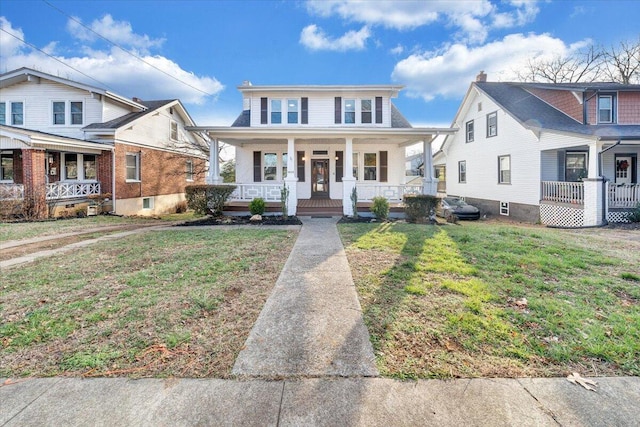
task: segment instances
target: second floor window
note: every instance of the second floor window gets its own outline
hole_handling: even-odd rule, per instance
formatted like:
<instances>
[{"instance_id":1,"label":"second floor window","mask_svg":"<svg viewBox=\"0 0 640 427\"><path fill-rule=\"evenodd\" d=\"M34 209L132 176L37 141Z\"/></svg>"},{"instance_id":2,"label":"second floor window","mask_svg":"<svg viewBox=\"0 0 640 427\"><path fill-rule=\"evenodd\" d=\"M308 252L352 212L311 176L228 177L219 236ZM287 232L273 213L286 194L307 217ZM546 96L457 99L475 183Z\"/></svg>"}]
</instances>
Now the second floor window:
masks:
<instances>
[{"instance_id":1,"label":"second floor window","mask_svg":"<svg viewBox=\"0 0 640 427\"><path fill-rule=\"evenodd\" d=\"M71 124L74 125L82 125L83 123L83 103L81 102L70 102Z\"/></svg>"},{"instance_id":2,"label":"second floor window","mask_svg":"<svg viewBox=\"0 0 640 427\"><path fill-rule=\"evenodd\" d=\"M65 111L65 102L53 102L53 124L56 125L64 125L65 123L66 112Z\"/></svg>"},{"instance_id":3,"label":"second floor window","mask_svg":"<svg viewBox=\"0 0 640 427\"><path fill-rule=\"evenodd\" d=\"M497 112L495 112L487 114L487 137L493 137L497 135Z\"/></svg>"},{"instance_id":4,"label":"second floor window","mask_svg":"<svg viewBox=\"0 0 640 427\"><path fill-rule=\"evenodd\" d=\"M178 139L178 127L177 122L173 121L171 121L170 128L170 136L171 140L177 141Z\"/></svg>"},{"instance_id":5,"label":"second floor window","mask_svg":"<svg viewBox=\"0 0 640 427\"><path fill-rule=\"evenodd\" d=\"M602 95L598 97L598 123L614 123L614 97L611 95Z\"/></svg>"},{"instance_id":6,"label":"second floor window","mask_svg":"<svg viewBox=\"0 0 640 427\"><path fill-rule=\"evenodd\" d=\"M473 142L474 140L474 122L473 120L466 122L466 142Z\"/></svg>"},{"instance_id":7,"label":"second floor window","mask_svg":"<svg viewBox=\"0 0 640 427\"><path fill-rule=\"evenodd\" d=\"M345 100L344 117L344 123L347 124L354 124L355 122L355 99L347 99Z\"/></svg>"},{"instance_id":8,"label":"second floor window","mask_svg":"<svg viewBox=\"0 0 640 427\"><path fill-rule=\"evenodd\" d=\"M280 100L271 100L271 123L274 124L278 124L282 123L282 101Z\"/></svg>"},{"instance_id":9,"label":"second floor window","mask_svg":"<svg viewBox=\"0 0 640 427\"><path fill-rule=\"evenodd\" d=\"M6 103L2 102L0 104L0 124L2 124L2 125L6 124Z\"/></svg>"},{"instance_id":10,"label":"second floor window","mask_svg":"<svg viewBox=\"0 0 640 427\"><path fill-rule=\"evenodd\" d=\"M23 102L11 102L11 125L24 125L24 106Z\"/></svg>"},{"instance_id":11,"label":"second floor window","mask_svg":"<svg viewBox=\"0 0 640 427\"><path fill-rule=\"evenodd\" d=\"M361 123L372 123L372 103L370 99L365 99L361 100Z\"/></svg>"},{"instance_id":12,"label":"second floor window","mask_svg":"<svg viewBox=\"0 0 640 427\"><path fill-rule=\"evenodd\" d=\"M287 123L292 124L297 124L298 122L298 100L296 99L291 99L287 100Z\"/></svg>"}]
</instances>

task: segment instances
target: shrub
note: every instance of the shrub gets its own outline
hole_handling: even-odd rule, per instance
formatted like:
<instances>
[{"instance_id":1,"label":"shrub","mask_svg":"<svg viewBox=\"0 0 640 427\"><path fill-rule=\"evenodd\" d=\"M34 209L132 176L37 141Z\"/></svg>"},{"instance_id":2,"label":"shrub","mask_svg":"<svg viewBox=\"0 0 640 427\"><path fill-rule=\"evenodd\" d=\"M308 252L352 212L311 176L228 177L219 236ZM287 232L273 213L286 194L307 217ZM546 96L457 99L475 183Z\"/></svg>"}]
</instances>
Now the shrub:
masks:
<instances>
[{"instance_id":1,"label":"shrub","mask_svg":"<svg viewBox=\"0 0 640 427\"><path fill-rule=\"evenodd\" d=\"M627 217L628 220L633 223L638 222L640 222L640 202L629 214Z\"/></svg>"},{"instance_id":2,"label":"shrub","mask_svg":"<svg viewBox=\"0 0 640 427\"><path fill-rule=\"evenodd\" d=\"M403 199L405 215L408 222L421 223L429 222L437 207L440 200L436 196L430 195L405 195Z\"/></svg>"},{"instance_id":3,"label":"shrub","mask_svg":"<svg viewBox=\"0 0 640 427\"><path fill-rule=\"evenodd\" d=\"M188 205L186 200L182 200L182 201L177 202L174 208L177 214L186 212L188 208Z\"/></svg>"},{"instance_id":4,"label":"shrub","mask_svg":"<svg viewBox=\"0 0 640 427\"><path fill-rule=\"evenodd\" d=\"M224 207L224 204L235 190L236 186L226 185L191 185L185 187L187 204L190 209L193 209L196 214L201 215L209 214L215 216L221 215Z\"/></svg>"},{"instance_id":5,"label":"shrub","mask_svg":"<svg viewBox=\"0 0 640 427\"><path fill-rule=\"evenodd\" d=\"M22 199L11 199L9 200L0 200L0 220L5 220L14 219L18 218L22 216Z\"/></svg>"},{"instance_id":6,"label":"shrub","mask_svg":"<svg viewBox=\"0 0 640 427\"><path fill-rule=\"evenodd\" d=\"M249 204L249 210L252 216L253 215L260 215L264 214L266 208L266 204L263 198L254 198Z\"/></svg>"},{"instance_id":7,"label":"shrub","mask_svg":"<svg viewBox=\"0 0 640 427\"><path fill-rule=\"evenodd\" d=\"M387 199L381 196L377 196L372 199L373 203L370 210L378 220L386 220L389 214L390 207Z\"/></svg>"},{"instance_id":8,"label":"shrub","mask_svg":"<svg viewBox=\"0 0 640 427\"><path fill-rule=\"evenodd\" d=\"M357 203L358 197L357 192L357 188L354 186L351 193L350 197L352 205L353 215L354 218L358 218Z\"/></svg>"},{"instance_id":9,"label":"shrub","mask_svg":"<svg viewBox=\"0 0 640 427\"><path fill-rule=\"evenodd\" d=\"M281 190L281 205L282 215L284 219L288 219L288 206L289 190L286 185L286 182Z\"/></svg>"}]
</instances>

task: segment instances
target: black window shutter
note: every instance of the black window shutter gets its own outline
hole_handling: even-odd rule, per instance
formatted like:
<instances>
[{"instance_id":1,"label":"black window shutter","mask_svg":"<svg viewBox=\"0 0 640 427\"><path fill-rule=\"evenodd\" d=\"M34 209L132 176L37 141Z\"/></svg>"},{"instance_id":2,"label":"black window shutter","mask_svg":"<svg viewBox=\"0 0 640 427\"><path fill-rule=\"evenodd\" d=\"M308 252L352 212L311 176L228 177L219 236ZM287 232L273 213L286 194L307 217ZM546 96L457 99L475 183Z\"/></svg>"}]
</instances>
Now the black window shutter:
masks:
<instances>
[{"instance_id":1,"label":"black window shutter","mask_svg":"<svg viewBox=\"0 0 640 427\"><path fill-rule=\"evenodd\" d=\"M340 97L335 97L335 124L339 124L343 121L341 119L342 115L341 106L342 102L342 98Z\"/></svg>"},{"instance_id":2,"label":"black window shutter","mask_svg":"<svg viewBox=\"0 0 640 427\"><path fill-rule=\"evenodd\" d=\"M632 166L632 183L638 184L637 169L637 157L633 156L635 157L632 157L631 168Z\"/></svg>"},{"instance_id":3,"label":"black window shutter","mask_svg":"<svg viewBox=\"0 0 640 427\"><path fill-rule=\"evenodd\" d=\"M254 178L254 182L261 182L261 177L262 173L261 168L261 151L254 151L253 154L253 158Z\"/></svg>"},{"instance_id":4,"label":"black window shutter","mask_svg":"<svg viewBox=\"0 0 640 427\"><path fill-rule=\"evenodd\" d=\"M383 123L382 110L382 97L376 97L375 100L375 123L379 124Z\"/></svg>"},{"instance_id":5,"label":"black window shutter","mask_svg":"<svg viewBox=\"0 0 640 427\"><path fill-rule=\"evenodd\" d=\"M344 158L343 151L336 151L336 182L342 182L342 180L344 173Z\"/></svg>"},{"instance_id":6,"label":"black window shutter","mask_svg":"<svg viewBox=\"0 0 640 427\"><path fill-rule=\"evenodd\" d=\"M388 166L388 152L386 151L380 151L380 182L387 182L388 180L387 176Z\"/></svg>"},{"instance_id":7,"label":"black window shutter","mask_svg":"<svg viewBox=\"0 0 640 427\"><path fill-rule=\"evenodd\" d=\"M306 97L302 97L301 100L301 124L308 124L308 98Z\"/></svg>"},{"instance_id":8,"label":"black window shutter","mask_svg":"<svg viewBox=\"0 0 640 427\"><path fill-rule=\"evenodd\" d=\"M301 182L305 182L305 159L304 161L305 152L303 151L297 151L297 173L298 181Z\"/></svg>"},{"instance_id":9,"label":"black window shutter","mask_svg":"<svg viewBox=\"0 0 640 427\"><path fill-rule=\"evenodd\" d=\"M261 124L267 124L268 122L268 100L266 97L262 97L261 100Z\"/></svg>"}]
</instances>

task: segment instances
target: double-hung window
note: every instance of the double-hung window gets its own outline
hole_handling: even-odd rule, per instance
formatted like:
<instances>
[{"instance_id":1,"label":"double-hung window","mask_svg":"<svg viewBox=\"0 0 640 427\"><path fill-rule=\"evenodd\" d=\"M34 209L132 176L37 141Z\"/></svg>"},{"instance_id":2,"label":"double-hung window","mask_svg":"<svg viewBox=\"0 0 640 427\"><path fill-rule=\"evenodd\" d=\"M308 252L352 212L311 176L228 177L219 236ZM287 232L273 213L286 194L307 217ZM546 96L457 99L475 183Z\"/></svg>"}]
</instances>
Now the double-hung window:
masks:
<instances>
[{"instance_id":1,"label":"double-hung window","mask_svg":"<svg viewBox=\"0 0 640 427\"><path fill-rule=\"evenodd\" d=\"M377 153L364 153L364 180L371 181L377 181Z\"/></svg>"},{"instance_id":2,"label":"double-hung window","mask_svg":"<svg viewBox=\"0 0 640 427\"><path fill-rule=\"evenodd\" d=\"M81 102L72 101L70 103L71 125L83 125L83 103Z\"/></svg>"},{"instance_id":3,"label":"double-hung window","mask_svg":"<svg viewBox=\"0 0 640 427\"><path fill-rule=\"evenodd\" d=\"M475 141L474 140L474 122L475 121L471 120L467 122L466 123L466 127L465 125L466 133L466 141L467 143Z\"/></svg>"},{"instance_id":4,"label":"double-hung window","mask_svg":"<svg viewBox=\"0 0 640 427\"><path fill-rule=\"evenodd\" d=\"M358 157L358 153L353 153L353 176L357 181L359 176L358 172L359 168Z\"/></svg>"},{"instance_id":5,"label":"double-hung window","mask_svg":"<svg viewBox=\"0 0 640 427\"><path fill-rule=\"evenodd\" d=\"M588 176L588 171L587 152L567 152L565 159L565 180L568 182L576 182Z\"/></svg>"},{"instance_id":6,"label":"double-hung window","mask_svg":"<svg viewBox=\"0 0 640 427\"><path fill-rule=\"evenodd\" d=\"M509 154L504 156L498 156L498 182L501 184L511 184L511 171L510 158Z\"/></svg>"},{"instance_id":7,"label":"double-hung window","mask_svg":"<svg viewBox=\"0 0 640 427\"><path fill-rule=\"evenodd\" d=\"M63 167L64 173L63 179L68 180L79 180L78 173L78 155L74 153L64 153L64 163Z\"/></svg>"},{"instance_id":8,"label":"double-hung window","mask_svg":"<svg viewBox=\"0 0 640 427\"><path fill-rule=\"evenodd\" d=\"M170 139L174 141L177 141L178 139L178 126L177 122L172 120L170 123Z\"/></svg>"},{"instance_id":9,"label":"double-hung window","mask_svg":"<svg viewBox=\"0 0 640 427\"><path fill-rule=\"evenodd\" d=\"M24 125L24 102L11 102L11 125Z\"/></svg>"},{"instance_id":10,"label":"double-hung window","mask_svg":"<svg viewBox=\"0 0 640 427\"><path fill-rule=\"evenodd\" d=\"M299 112L298 106L299 104L297 99L288 99L287 102L287 123L290 124L297 124L298 122L298 114L299 116L298 110Z\"/></svg>"},{"instance_id":11,"label":"double-hung window","mask_svg":"<svg viewBox=\"0 0 640 427\"><path fill-rule=\"evenodd\" d=\"M6 123L6 103L4 102L0 102L0 123L1 125L5 125Z\"/></svg>"},{"instance_id":12,"label":"double-hung window","mask_svg":"<svg viewBox=\"0 0 640 427\"><path fill-rule=\"evenodd\" d=\"M263 179L264 181L277 180L277 153L264 153L264 166Z\"/></svg>"},{"instance_id":13,"label":"double-hung window","mask_svg":"<svg viewBox=\"0 0 640 427\"><path fill-rule=\"evenodd\" d=\"M64 125L66 117L66 102L62 101L54 101L53 104L53 125Z\"/></svg>"},{"instance_id":14,"label":"double-hung window","mask_svg":"<svg viewBox=\"0 0 640 427\"><path fill-rule=\"evenodd\" d=\"M344 116L344 123L347 124L354 124L355 122L355 99L346 99L345 101Z\"/></svg>"},{"instance_id":15,"label":"double-hung window","mask_svg":"<svg viewBox=\"0 0 640 427\"><path fill-rule=\"evenodd\" d=\"M372 123L372 103L371 99L365 99L361 100L361 123L365 123L369 124Z\"/></svg>"},{"instance_id":16,"label":"double-hung window","mask_svg":"<svg viewBox=\"0 0 640 427\"><path fill-rule=\"evenodd\" d=\"M615 123L614 106L615 99L613 95L599 95L598 98L598 123Z\"/></svg>"},{"instance_id":17,"label":"double-hung window","mask_svg":"<svg viewBox=\"0 0 640 427\"><path fill-rule=\"evenodd\" d=\"M189 181L193 181L194 179L194 166L193 161L189 159L190 160L186 160L186 180Z\"/></svg>"},{"instance_id":18,"label":"double-hung window","mask_svg":"<svg viewBox=\"0 0 640 427\"><path fill-rule=\"evenodd\" d=\"M459 183L466 183L467 181L466 161L459 161L458 164L458 179Z\"/></svg>"},{"instance_id":19,"label":"double-hung window","mask_svg":"<svg viewBox=\"0 0 640 427\"><path fill-rule=\"evenodd\" d=\"M86 180L97 180L97 170L96 155L85 154L82 156L83 160L83 178Z\"/></svg>"},{"instance_id":20,"label":"double-hung window","mask_svg":"<svg viewBox=\"0 0 640 427\"><path fill-rule=\"evenodd\" d=\"M126 181L140 181L140 153L126 153L125 160L126 158Z\"/></svg>"},{"instance_id":21,"label":"double-hung window","mask_svg":"<svg viewBox=\"0 0 640 427\"><path fill-rule=\"evenodd\" d=\"M13 152L5 152L0 154L0 181L13 181L14 177L13 156Z\"/></svg>"},{"instance_id":22,"label":"double-hung window","mask_svg":"<svg viewBox=\"0 0 640 427\"><path fill-rule=\"evenodd\" d=\"M282 121L282 101L278 99L272 99L271 102L271 124L280 124Z\"/></svg>"},{"instance_id":23,"label":"double-hung window","mask_svg":"<svg viewBox=\"0 0 640 427\"><path fill-rule=\"evenodd\" d=\"M492 137L497 136L498 131L497 116L497 112L494 112L487 114L487 137Z\"/></svg>"}]
</instances>

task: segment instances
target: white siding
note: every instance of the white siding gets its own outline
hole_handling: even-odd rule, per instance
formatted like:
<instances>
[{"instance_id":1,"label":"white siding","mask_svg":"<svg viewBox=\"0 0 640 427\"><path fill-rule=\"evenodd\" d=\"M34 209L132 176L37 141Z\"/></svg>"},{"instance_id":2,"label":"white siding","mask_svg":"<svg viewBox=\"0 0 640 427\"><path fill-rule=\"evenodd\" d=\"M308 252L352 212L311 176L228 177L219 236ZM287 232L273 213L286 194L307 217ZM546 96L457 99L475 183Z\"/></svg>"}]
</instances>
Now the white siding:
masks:
<instances>
[{"instance_id":1,"label":"white siding","mask_svg":"<svg viewBox=\"0 0 640 427\"><path fill-rule=\"evenodd\" d=\"M268 124L260 124L261 114L261 97L268 97L269 118L270 122L270 99L282 99L282 123L273 126L305 127L391 127L391 103L390 98L375 92L354 92L324 93L308 92L289 93L269 92L244 99L250 105L251 115L251 127L257 127L272 126ZM299 99L303 97L308 97L308 124L287 124L286 99ZM344 125L344 107L342 111L342 124L335 124L335 96L342 97L343 104L345 99L357 99L356 124ZM360 99L370 99L372 103L372 124L360 124L361 118L359 104ZM375 123L375 96L382 96L383 116L383 121L380 125ZM301 117L301 102L299 102L299 122Z\"/></svg>"},{"instance_id":2,"label":"white siding","mask_svg":"<svg viewBox=\"0 0 640 427\"><path fill-rule=\"evenodd\" d=\"M502 110L485 95L473 92L467 100L469 104L463 108L463 116L459 117L455 126L462 130L449 139L445 147L447 161L446 167L447 194L482 199L527 204L538 204L540 189L540 163L539 144L535 135L521 126L518 122ZM511 184L498 184L498 156L511 155ZM497 111L497 136L487 138L487 114ZM467 176L466 183L458 183L458 161L466 161ZM474 120L474 141L466 143L465 124L470 120ZM478 112L478 102L482 102L482 109Z\"/></svg>"}]
</instances>

